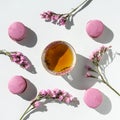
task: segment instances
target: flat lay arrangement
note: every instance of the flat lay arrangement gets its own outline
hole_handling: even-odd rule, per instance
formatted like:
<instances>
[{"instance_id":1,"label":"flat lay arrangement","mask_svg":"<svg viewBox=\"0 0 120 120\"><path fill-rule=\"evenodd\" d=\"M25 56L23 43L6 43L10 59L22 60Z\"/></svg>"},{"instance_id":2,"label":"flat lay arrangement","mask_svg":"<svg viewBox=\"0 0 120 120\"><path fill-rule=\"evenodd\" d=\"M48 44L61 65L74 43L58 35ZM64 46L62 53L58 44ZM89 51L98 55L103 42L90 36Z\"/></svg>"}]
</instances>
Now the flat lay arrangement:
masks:
<instances>
[{"instance_id":1,"label":"flat lay arrangement","mask_svg":"<svg viewBox=\"0 0 120 120\"><path fill-rule=\"evenodd\" d=\"M1 100L0 104L1 108L0 112L1 114L0 118L6 120L10 119L15 120L52 120L67 119L71 120L73 119L77 120L82 119L86 120L90 119L94 120L98 119L103 120L112 120L120 117L118 112L120 106L119 102L120 97L119 66L120 53L119 50L119 40L120 36L119 33L120 29L119 24L120 17L116 13L119 9L119 1L115 2L112 0L108 3L105 1L90 0L62 1L44 1L40 3L40 0L34 1L23 0L19 1L11 0L11 3L6 0L0 4L0 11L3 11L0 24L1 34L0 57L1 75L0 73L1 83L0 87L2 92L0 96ZM12 8L9 8L11 4ZM115 14L109 14L113 12Z\"/></svg>"}]
</instances>

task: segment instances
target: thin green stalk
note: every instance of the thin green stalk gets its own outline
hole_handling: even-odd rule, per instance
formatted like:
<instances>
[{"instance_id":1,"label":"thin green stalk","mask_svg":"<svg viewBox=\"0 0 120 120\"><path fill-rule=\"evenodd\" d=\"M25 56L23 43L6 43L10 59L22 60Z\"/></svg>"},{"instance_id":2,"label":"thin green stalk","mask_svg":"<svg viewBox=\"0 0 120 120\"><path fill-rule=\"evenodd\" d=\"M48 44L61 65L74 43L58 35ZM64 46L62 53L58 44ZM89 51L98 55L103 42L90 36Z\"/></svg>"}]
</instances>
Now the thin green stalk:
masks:
<instances>
[{"instance_id":1,"label":"thin green stalk","mask_svg":"<svg viewBox=\"0 0 120 120\"><path fill-rule=\"evenodd\" d=\"M4 54L5 55L10 56L10 53L4 50L0 50L0 54Z\"/></svg>"},{"instance_id":2,"label":"thin green stalk","mask_svg":"<svg viewBox=\"0 0 120 120\"><path fill-rule=\"evenodd\" d=\"M34 108L30 109L30 107L33 105L31 104L30 104L25 111L22 116L21 116L19 120L22 120L26 114L32 110Z\"/></svg>"},{"instance_id":3,"label":"thin green stalk","mask_svg":"<svg viewBox=\"0 0 120 120\"><path fill-rule=\"evenodd\" d=\"M80 4L67 15L69 16L74 12L81 6L87 2L89 0L85 0Z\"/></svg>"},{"instance_id":4,"label":"thin green stalk","mask_svg":"<svg viewBox=\"0 0 120 120\"><path fill-rule=\"evenodd\" d=\"M120 93L115 90L111 85L106 82L104 83L110 88L119 96L120 96Z\"/></svg>"},{"instance_id":5,"label":"thin green stalk","mask_svg":"<svg viewBox=\"0 0 120 120\"><path fill-rule=\"evenodd\" d=\"M101 68L100 70L99 66L97 66L97 70L99 75L100 75L102 82L105 84L112 90L119 96L120 96L120 93L111 86L107 81L106 79L105 81L105 79L101 73Z\"/></svg>"},{"instance_id":6,"label":"thin green stalk","mask_svg":"<svg viewBox=\"0 0 120 120\"><path fill-rule=\"evenodd\" d=\"M0 50L0 54L2 54L6 55L6 53L2 50Z\"/></svg>"}]
</instances>

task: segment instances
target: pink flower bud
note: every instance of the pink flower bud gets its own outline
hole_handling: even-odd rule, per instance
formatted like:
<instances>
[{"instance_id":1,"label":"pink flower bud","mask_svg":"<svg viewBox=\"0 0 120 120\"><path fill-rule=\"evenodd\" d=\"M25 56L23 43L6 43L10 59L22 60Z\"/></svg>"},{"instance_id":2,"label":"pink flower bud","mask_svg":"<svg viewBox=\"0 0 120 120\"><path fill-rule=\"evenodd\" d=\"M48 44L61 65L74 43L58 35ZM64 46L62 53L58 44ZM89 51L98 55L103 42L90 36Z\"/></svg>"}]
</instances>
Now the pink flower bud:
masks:
<instances>
[{"instance_id":1,"label":"pink flower bud","mask_svg":"<svg viewBox=\"0 0 120 120\"><path fill-rule=\"evenodd\" d=\"M20 65L22 67L26 69L27 69L31 66L27 58L26 59L26 55L25 57L22 53L18 52L11 52L10 55L11 60L16 63Z\"/></svg>"},{"instance_id":2,"label":"pink flower bud","mask_svg":"<svg viewBox=\"0 0 120 120\"><path fill-rule=\"evenodd\" d=\"M40 94L38 95L45 96L47 95L47 91L45 90L41 90L39 93Z\"/></svg>"},{"instance_id":3,"label":"pink flower bud","mask_svg":"<svg viewBox=\"0 0 120 120\"><path fill-rule=\"evenodd\" d=\"M52 91L49 91L49 95L50 97L55 98L56 97L56 93L55 95L54 91L50 90Z\"/></svg>"},{"instance_id":4,"label":"pink flower bud","mask_svg":"<svg viewBox=\"0 0 120 120\"><path fill-rule=\"evenodd\" d=\"M85 68L89 71L93 70L92 69L90 66L86 65Z\"/></svg>"},{"instance_id":5,"label":"pink flower bud","mask_svg":"<svg viewBox=\"0 0 120 120\"><path fill-rule=\"evenodd\" d=\"M71 100L69 97L65 97L67 98L64 98L64 102L68 104L72 101Z\"/></svg>"},{"instance_id":6,"label":"pink flower bud","mask_svg":"<svg viewBox=\"0 0 120 120\"><path fill-rule=\"evenodd\" d=\"M65 17L61 17L59 20L59 23L57 24L61 25L65 25L67 20L66 19Z\"/></svg>"},{"instance_id":7,"label":"pink flower bud","mask_svg":"<svg viewBox=\"0 0 120 120\"><path fill-rule=\"evenodd\" d=\"M60 90L57 88L53 90L56 95L60 93Z\"/></svg>"},{"instance_id":8,"label":"pink flower bud","mask_svg":"<svg viewBox=\"0 0 120 120\"><path fill-rule=\"evenodd\" d=\"M56 21L60 18L60 15L56 14L54 14L51 16L51 20Z\"/></svg>"},{"instance_id":9,"label":"pink flower bud","mask_svg":"<svg viewBox=\"0 0 120 120\"><path fill-rule=\"evenodd\" d=\"M88 71L85 75L86 79L87 78L92 76Z\"/></svg>"},{"instance_id":10,"label":"pink flower bud","mask_svg":"<svg viewBox=\"0 0 120 120\"><path fill-rule=\"evenodd\" d=\"M62 101L64 97L61 95L60 95L58 99L60 101Z\"/></svg>"},{"instance_id":11,"label":"pink flower bud","mask_svg":"<svg viewBox=\"0 0 120 120\"><path fill-rule=\"evenodd\" d=\"M40 107L40 103L41 102L37 101L35 102L34 102L33 106L35 107L33 108L37 108Z\"/></svg>"}]
</instances>

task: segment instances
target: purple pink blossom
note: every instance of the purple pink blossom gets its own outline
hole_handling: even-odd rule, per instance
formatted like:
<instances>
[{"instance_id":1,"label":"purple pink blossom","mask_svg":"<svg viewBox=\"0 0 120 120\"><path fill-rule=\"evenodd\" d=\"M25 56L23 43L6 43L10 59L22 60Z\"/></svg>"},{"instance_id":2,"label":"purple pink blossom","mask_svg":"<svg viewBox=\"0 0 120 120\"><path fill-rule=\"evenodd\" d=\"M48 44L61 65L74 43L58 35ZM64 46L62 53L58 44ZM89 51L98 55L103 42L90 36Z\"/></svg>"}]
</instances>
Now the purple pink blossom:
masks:
<instances>
[{"instance_id":1,"label":"purple pink blossom","mask_svg":"<svg viewBox=\"0 0 120 120\"><path fill-rule=\"evenodd\" d=\"M102 46L100 48L92 52L92 54L91 54L89 59L93 64L95 69L92 68L88 66L86 67L87 71L85 75L86 78L91 78L89 77L96 78L102 82L106 85L112 90L119 96L120 96L120 93L116 90L109 84L107 79L106 78L105 73L102 73L104 72L102 67L101 69L101 67L100 62L103 56L111 47L111 46L108 47ZM94 71L95 75L98 75L96 76L95 76L92 74ZM91 71L91 75L90 73Z\"/></svg>"},{"instance_id":2,"label":"purple pink blossom","mask_svg":"<svg viewBox=\"0 0 120 120\"><path fill-rule=\"evenodd\" d=\"M85 75L86 79L87 78L92 76L88 71Z\"/></svg>"},{"instance_id":3,"label":"purple pink blossom","mask_svg":"<svg viewBox=\"0 0 120 120\"><path fill-rule=\"evenodd\" d=\"M102 46L100 48L93 51L89 58L89 60L93 62L94 64L98 65L98 64L102 58L103 56L106 52L111 46L108 47Z\"/></svg>"},{"instance_id":4,"label":"purple pink blossom","mask_svg":"<svg viewBox=\"0 0 120 120\"><path fill-rule=\"evenodd\" d=\"M48 100L46 99L56 100L54 101L58 100L59 102L63 102L67 104L70 104L72 102L77 100L77 99L67 92L63 90L61 90L57 88L52 90L49 89L45 90L41 90L36 97L30 104L21 117L20 120L22 120L26 114L30 112L32 110L36 109L41 106L40 100L41 101L43 99L44 99Z\"/></svg>"},{"instance_id":5,"label":"purple pink blossom","mask_svg":"<svg viewBox=\"0 0 120 120\"><path fill-rule=\"evenodd\" d=\"M78 5L78 6L68 13L62 14L56 13L51 11L43 12L41 15L40 13L41 17L42 18L46 20L44 21L50 21L55 24L56 23L58 25L62 26L66 25L67 21L71 19L69 18L72 18L73 14L74 16L76 12L77 14L77 12L82 6L83 5L87 3L88 1L89 0L84 0L83 2Z\"/></svg>"},{"instance_id":6,"label":"purple pink blossom","mask_svg":"<svg viewBox=\"0 0 120 120\"><path fill-rule=\"evenodd\" d=\"M85 67L88 71L92 71L93 70L90 66L86 65Z\"/></svg>"},{"instance_id":7,"label":"purple pink blossom","mask_svg":"<svg viewBox=\"0 0 120 120\"><path fill-rule=\"evenodd\" d=\"M40 107L40 103L41 102L37 101L33 103L34 108L36 108Z\"/></svg>"},{"instance_id":8,"label":"purple pink blossom","mask_svg":"<svg viewBox=\"0 0 120 120\"><path fill-rule=\"evenodd\" d=\"M48 89L46 90L42 90L40 91L38 96L40 96L40 100L42 98L46 98L46 99L50 98L51 99L55 99L59 101L67 103L67 104L73 101L74 97L71 96L73 95L71 95L67 92L62 90L56 89L52 90ZM69 101L69 102L68 103L68 101Z\"/></svg>"},{"instance_id":9,"label":"purple pink blossom","mask_svg":"<svg viewBox=\"0 0 120 120\"><path fill-rule=\"evenodd\" d=\"M46 20L44 21L50 21L54 23L57 23L59 25L65 25L66 21L67 21L67 17L63 16L65 15L55 13L51 11L46 11L48 12L43 12L41 15L40 13L41 17L42 18Z\"/></svg>"},{"instance_id":10,"label":"purple pink blossom","mask_svg":"<svg viewBox=\"0 0 120 120\"><path fill-rule=\"evenodd\" d=\"M30 64L26 57L27 56L25 56L20 52L11 52L10 55L11 61L12 61L18 64L23 68L27 69L30 68Z\"/></svg>"},{"instance_id":11,"label":"purple pink blossom","mask_svg":"<svg viewBox=\"0 0 120 120\"><path fill-rule=\"evenodd\" d=\"M9 57L10 57L11 61L16 63L21 66L21 67L25 69L29 69L31 65L26 56L25 56L20 52L8 52L5 50L0 50L0 54L3 54Z\"/></svg>"}]
</instances>

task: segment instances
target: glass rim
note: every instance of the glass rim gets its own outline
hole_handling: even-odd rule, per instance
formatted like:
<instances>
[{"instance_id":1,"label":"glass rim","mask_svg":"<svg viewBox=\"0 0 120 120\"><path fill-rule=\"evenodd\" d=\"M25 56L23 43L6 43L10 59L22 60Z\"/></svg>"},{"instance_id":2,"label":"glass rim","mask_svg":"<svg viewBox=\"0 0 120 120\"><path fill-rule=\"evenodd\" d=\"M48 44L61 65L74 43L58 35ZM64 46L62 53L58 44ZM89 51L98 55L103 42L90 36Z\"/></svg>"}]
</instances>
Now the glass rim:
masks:
<instances>
[{"instance_id":1,"label":"glass rim","mask_svg":"<svg viewBox=\"0 0 120 120\"><path fill-rule=\"evenodd\" d=\"M76 63L76 54L75 50L70 43L67 42L62 40L57 40L55 41L54 41L48 44L44 49L41 56L42 63L47 72L49 72L51 74L60 76L63 75L70 73L74 67ZM46 64L45 61L45 56L46 52L49 48L55 44L59 44L62 43L66 45L71 49L73 56L73 61L71 67L66 69L66 70L58 72L55 72L49 69Z\"/></svg>"}]
</instances>

